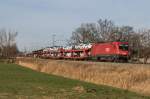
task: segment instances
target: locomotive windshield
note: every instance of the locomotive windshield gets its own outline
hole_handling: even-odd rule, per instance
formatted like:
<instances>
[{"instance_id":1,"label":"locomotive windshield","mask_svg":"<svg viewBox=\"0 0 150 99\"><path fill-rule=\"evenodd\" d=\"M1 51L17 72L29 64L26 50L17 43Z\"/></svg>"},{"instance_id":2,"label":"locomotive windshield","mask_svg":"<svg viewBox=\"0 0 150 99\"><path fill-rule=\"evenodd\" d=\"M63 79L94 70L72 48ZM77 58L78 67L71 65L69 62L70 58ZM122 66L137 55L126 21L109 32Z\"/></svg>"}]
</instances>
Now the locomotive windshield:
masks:
<instances>
[{"instance_id":1,"label":"locomotive windshield","mask_svg":"<svg viewBox=\"0 0 150 99\"><path fill-rule=\"evenodd\" d=\"M128 45L126 44L121 44L120 46L119 44L119 49L126 51L128 51Z\"/></svg>"}]
</instances>

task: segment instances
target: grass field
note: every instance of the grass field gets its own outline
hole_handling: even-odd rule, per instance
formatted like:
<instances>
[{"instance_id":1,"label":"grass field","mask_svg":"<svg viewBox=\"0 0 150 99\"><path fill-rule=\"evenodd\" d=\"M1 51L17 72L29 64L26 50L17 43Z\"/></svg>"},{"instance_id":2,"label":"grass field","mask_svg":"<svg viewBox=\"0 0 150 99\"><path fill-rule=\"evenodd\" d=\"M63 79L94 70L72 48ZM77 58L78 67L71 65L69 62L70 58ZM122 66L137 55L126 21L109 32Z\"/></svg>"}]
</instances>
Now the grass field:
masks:
<instances>
[{"instance_id":1,"label":"grass field","mask_svg":"<svg viewBox=\"0 0 150 99\"><path fill-rule=\"evenodd\" d=\"M83 82L76 80L67 79L62 77L51 75L46 74L34 71L27 68L22 67L14 64L6 64L0 63L0 99L150 99L150 97L142 96L132 92L126 91L128 90L123 90L110 87L97 85L92 84Z\"/></svg>"},{"instance_id":2,"label":"grass field","mask_svg":"<svg viewBox=\"0 0 150 99\"><path fill-rule=\"evenodd\" d=\"M41 59L27 58L23 58L18 60L20 65L23 66L30 68L34 70L50 74L61 76L73 79L77 79L83 81L90 82L95 84L112 86L115 87L123 89L125 89L136 92L140 94L142 94L150 96L150 68L149 64L140 64L120 63L102 62L98 62L78 61L73 61L59 60Z\"/></svg>"}]
</instances>

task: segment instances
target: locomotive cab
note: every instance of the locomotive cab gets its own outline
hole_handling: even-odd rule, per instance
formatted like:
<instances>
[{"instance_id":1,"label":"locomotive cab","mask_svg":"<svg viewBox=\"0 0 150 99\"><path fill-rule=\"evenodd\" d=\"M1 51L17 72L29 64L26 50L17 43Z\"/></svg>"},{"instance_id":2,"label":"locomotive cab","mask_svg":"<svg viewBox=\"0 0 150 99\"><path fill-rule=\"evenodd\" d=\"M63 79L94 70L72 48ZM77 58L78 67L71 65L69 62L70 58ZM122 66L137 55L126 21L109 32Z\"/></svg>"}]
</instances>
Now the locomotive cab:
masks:
<instances>
[{"instance_id":1,"label":"locomotive cab","mask_svg":"<svg viewBox=\"0 0 150 99\"><path fill-rule=\"evenodd\" d=\"M128 51L128 44L120 44L119 47L119 49L124 51Z\"/></svg>"},{"instance_id":2,"label":"locomotive cab","mask_svg":"<svg viewBox=\"0 0 150 99\"><path fill-rule=\"evenodd\" d=\"M119 53L117 54L124 56L128 56L129 52L129 47L128 42L118 42L119 44L118 45Z\"/></svg>"},{"instance_id":3,"label":"locomotive cab","mask_svg":"<svg viewBox=\"0 0 150 99\"><path fill-rule=\"evenodd\" d=\"M129 57L129 46L128 42L118 42L117 46L118 44L118 55L117 55L120 61L121 60L127 61Z\"/></svg>"}]
</instances>

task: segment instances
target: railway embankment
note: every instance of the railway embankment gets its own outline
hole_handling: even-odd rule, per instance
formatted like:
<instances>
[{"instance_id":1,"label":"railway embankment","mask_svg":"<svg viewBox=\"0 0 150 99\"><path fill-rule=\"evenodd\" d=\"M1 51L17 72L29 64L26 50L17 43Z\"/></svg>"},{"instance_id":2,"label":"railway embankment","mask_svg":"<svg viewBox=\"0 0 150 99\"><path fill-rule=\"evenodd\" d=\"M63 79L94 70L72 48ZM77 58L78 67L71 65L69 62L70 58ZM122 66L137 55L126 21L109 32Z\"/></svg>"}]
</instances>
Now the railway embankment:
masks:
<instances>
[{"instance_id":1,"label":"railway embankment","mask_svg":"<svg viewBox=\"0 0 150 99\"><path fill-rule=\"evenodd\" d=\"M91 83L106 85L125 89L143 94L148 95L150 95L150 65L143 64L139 64L121 63L116 63L98 62L94 62L80 61L76 61L56 60L44 59L26 58L17 58L17 64L21 65L22 66L30 68L37 71L44 72L50 74L57 75L69 78L76 79L88 82L93 82Z\"/></svg>"}]
</instances>

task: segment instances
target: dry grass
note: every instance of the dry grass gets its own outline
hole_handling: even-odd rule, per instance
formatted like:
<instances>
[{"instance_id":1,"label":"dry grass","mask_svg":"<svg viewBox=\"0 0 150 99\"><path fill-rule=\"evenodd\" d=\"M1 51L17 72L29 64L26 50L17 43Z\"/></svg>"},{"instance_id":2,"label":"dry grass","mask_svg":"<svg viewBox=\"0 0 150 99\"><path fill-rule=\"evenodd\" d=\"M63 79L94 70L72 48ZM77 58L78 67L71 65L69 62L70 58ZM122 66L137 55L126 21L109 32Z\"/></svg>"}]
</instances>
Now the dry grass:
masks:
<instances>
[{"instance_id":1,"label":"dry grass","mask_svg":"<svg viewBox=\"0 0 150 99\"><path fill-rule=\"evenodd\" d=\"M140 93L148 95L150 95L150 67L149 65L139 64L135 64L109 63L102 63L78 61L72 61L54 60L49 60L37 59L33 59L29 58L31 59L19 59L19 64L23 66L28 67L32 69L50 74L58 75L70 78L77 79L85 81L90 82L97 84L109 85L110 86L126 89Z\"/></svg>"}]
</instances>

